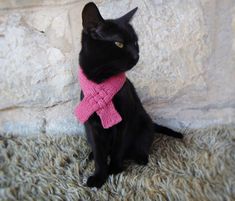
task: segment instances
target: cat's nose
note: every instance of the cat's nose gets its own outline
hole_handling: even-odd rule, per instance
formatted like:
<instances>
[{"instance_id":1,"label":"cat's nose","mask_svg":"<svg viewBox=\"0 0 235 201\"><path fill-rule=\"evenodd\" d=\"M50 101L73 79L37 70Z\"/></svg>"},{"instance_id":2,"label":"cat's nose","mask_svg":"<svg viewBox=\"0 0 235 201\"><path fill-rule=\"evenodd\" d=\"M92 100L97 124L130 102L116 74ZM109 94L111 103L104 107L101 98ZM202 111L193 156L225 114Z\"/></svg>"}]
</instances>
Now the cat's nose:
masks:
<instances>
[{"instance_id":1,"label":"cat's nose","mask_svg":"<svg viewBox=\"0 0 235 201\"><path fill-rule=\"evenodd\" d=\"M133 55L134 60L138 60L139 58L139 54L134 54L136 55Z\"/></svg>"}]
</instances>

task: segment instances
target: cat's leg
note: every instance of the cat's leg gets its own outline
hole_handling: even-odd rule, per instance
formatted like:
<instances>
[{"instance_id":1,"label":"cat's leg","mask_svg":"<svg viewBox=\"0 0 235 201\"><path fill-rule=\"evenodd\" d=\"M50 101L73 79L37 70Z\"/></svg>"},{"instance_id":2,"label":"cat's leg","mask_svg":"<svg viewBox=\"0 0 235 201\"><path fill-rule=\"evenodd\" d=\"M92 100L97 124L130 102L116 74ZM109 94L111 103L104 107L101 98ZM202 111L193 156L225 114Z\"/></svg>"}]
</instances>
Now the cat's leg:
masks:
<instances>
[{"instance_id":1,"label":"cat's leg","mask_svg":"<svg viewBox=\"0 0 235 201\"><path fill-rule=\"evenodd\" d=\"M118 152L118 150L112 153L110 157L111 159L109 166L109 174L117 174L123 171L124 170L123 163L123 150L120 149L119 151L121 152Z\"/></svg>"},{"instance_id":2,"label":"cat's leg","mask_svg":"<svg viewBox=\"0 0 235 201\"><path fill-rule=\"evenodd\" d=\"M89 154L88 159L90 161L94 159L94 156L92 150Z\"/></svg>"},{"instance_id":3,"label":"cat's leg","mask_svg":"<svg viewBox=\"0 0 235 201\"><path fill-rule=\"evenodd\" d=\"M92 134L92 130L90 126L87 124L85 124L85 131L88 144L91 146L91 140L92 142L91 138L93 137L90 137L94 134ZM91 151L88 156L88 160L90 161L94 159L93 152Z\"/></svg>"},{"instance_id":4,"label":"cat's leg","mask_svg":"<svg viewBox=\"0 0 235 201\"><path fill-rule=\"evenodd\" d=\"M140 165L147 165L148 163L148 153L146 152L140 152L142 153L138 153L135 158L135 162Z\"/></svg>"},{"instance_id":5,"label":"cat's leg","mask_svg":"<svg viewBox=\"0 0 235 201\"><path fill-rule=\"evenodd\" d=\"M87 182L87 186L90 187L95 187L100 188L105 182L108 176L108 172L107 157L107 153L105 153L100 145L97 145L94 152L95 169L95 173L91 176L88 178Z\"/></svg>"},{"instance_id":6,"label":"cat's leg","mask_svg":"<svg viewBox=\"0 0 235 201\"><path fill-rule=\"evenodd\" d=\"M104 133L99 132L95 129L93 129L93 135L94 139L92 143L92 152L94 157L95 165L95 171L93 175L88 178L87 182L87 186L90 187L95 187L100 188L105 182L108 176L108 167L107 160L108 152L104 137Z\"/></svg>"},{"instance_id":7,"label":"cat's leg","mask_svg":"<svg viewBox=\"0 0 235 201\"><path fill-rule=\"evenodd\" d=\"M124 158L124 154L127 144L123 138L122 134L124 133L118 135L118 138L116 132L116 137L114 141L114 143L111 150L110 159L109 170L109 174L117 174L123 171L124 170L123 163Z\"/></svg>"},{"instance_id":8,"label":"cat's leg","mask_svg":"<svg viewBox=\"0 0 235 201\"><path fill-rule=\"evenodd\" d=\"M147 165L148 161L149 153L150 148L153 141L153 138L154 134L152 126L148 126L144 127L143 129L143 127L139 129L138 135L136 137L133 146L132 157L137 164L142 165Z\"/></svg>"},{"instance_id":9,"label":"cat's leg","mask_svg":"<svg viewBox=\"0 0 235 201\"><path fill-rule=\"evenodd\" d=\"M139 146L135 148L136 152L135 151L134 156L133 158L136 163L140 165L147 165L148 161L149 148L145 146L141 145L142 146Z\"/></svg>"},{"instance_id":10,"label":"cat's leg","mask_svg":"<svg viewBox=\"0 0 235 201\"><path fill-rule=\"evenodd\" d=\"M137 145L137 143L136 143L127 150L124 157L125 160L132 160L136 163L140 165L146 165L148 162L148 158L149 150L146 146L142 145ZM138 144L142 143L142 142L138 140L139 143Z\"/></svg>"}]
</instances>

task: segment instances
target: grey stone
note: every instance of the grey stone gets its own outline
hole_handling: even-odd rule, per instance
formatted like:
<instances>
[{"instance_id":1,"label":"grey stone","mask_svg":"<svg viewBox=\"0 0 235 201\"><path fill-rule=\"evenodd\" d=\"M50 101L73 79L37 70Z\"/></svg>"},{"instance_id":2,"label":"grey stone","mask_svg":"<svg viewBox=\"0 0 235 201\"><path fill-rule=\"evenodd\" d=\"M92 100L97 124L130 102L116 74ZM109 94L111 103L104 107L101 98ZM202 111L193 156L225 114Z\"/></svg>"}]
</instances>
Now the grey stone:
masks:
<instances>
[{"instance_id":1,"label":"grey stone","mask_svg":"<svg viewBox=\"0 0 235 201\"><path fill-rule=\"evenodd\" d=\"M110 1L98 0L97 3L104 18L113 18L121 16L134 7L138 6L138 10L132 22L139 36L140 54L140 61L128 74L135 86L144 106L154 120L159 123L175 129L196 128L219 124L235 124L235 8L235 1L231 0L220 1L216 0L210 0L180 1L176 0L166 1L131 0L123 1ZM83 132L83 127L76 120L73 113L74 107L78 103L80 90L77 80L78 54L80 49L81 19L81 12L83 7L88 1L61 0L57 1L53 0L47 1L40 0L28 1L13 1L0 1L0 8L0 132L27 135L34 135L42 133L55 134L78 134Z\"/></svg>"}]
</instances>

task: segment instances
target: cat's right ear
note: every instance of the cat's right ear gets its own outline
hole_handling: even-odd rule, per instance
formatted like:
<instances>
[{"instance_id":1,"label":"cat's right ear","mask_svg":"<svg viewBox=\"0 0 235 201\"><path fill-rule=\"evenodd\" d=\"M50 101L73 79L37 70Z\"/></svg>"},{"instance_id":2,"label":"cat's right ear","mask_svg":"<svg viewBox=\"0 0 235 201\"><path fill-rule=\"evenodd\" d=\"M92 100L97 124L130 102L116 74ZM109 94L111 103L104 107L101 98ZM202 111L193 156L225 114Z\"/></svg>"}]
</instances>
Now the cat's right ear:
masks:
<instances>
[{"instance_id":1,"label":"cat's right ear","mask_svg":"<svg viewBox=\"0 0 235 201\"><path fill-rule=\"evenodd\" d=\"M96 5L92 2L91 2L87 4L86 4L84 8L83 7L82 16L82 20L83 28L84 32L88 33L89 32L94 32L98 29L104 24L104 20L101 15Z\"/></svg>"}]
</instances>

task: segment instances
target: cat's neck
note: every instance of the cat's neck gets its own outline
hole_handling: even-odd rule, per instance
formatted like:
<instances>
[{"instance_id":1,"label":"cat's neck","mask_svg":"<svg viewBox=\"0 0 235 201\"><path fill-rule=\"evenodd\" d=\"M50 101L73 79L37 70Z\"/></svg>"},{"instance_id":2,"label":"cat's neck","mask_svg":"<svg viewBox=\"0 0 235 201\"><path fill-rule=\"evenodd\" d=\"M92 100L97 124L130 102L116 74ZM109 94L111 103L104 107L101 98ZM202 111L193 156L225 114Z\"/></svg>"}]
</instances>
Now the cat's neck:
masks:
<instances>
[{"instance_id":1,"label":"cat's neck","mask_svg":"<svg viewBox=\"0 0 235 201\"><path fill-rule=\"evenodd\" d=\"M88 55L84 54L81 52L80 54L80 58L79 60L80 66L88 79L96 83L100 83L111 77L116 75L120 73L118 72L108 70L110 69L110 66L106 66L103 61L100 60L92 55Z\"/></svg>"},{"instance_id":2,"label":"cat's neck","mask_svg":"<svg viewBox=\"0 0 235 201\"><path fill-rule=\"evenodd\" d=\"M99 68L99 65L97 64L87 64L87 63L83 65L80 64L80 68L84 71L83 72L87 78L88 79L98 84L103 82L108 79L121 73L118 72L116 73L114 72L109 72L105 71L107 72L102 71L103 69L104 68Z\"/></svg>"}]
</instances>

